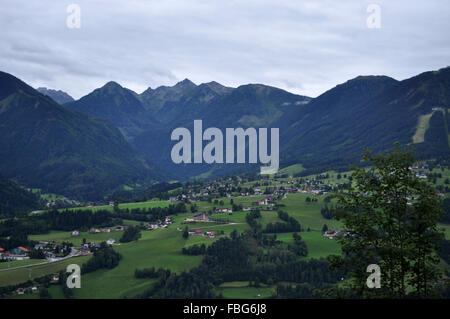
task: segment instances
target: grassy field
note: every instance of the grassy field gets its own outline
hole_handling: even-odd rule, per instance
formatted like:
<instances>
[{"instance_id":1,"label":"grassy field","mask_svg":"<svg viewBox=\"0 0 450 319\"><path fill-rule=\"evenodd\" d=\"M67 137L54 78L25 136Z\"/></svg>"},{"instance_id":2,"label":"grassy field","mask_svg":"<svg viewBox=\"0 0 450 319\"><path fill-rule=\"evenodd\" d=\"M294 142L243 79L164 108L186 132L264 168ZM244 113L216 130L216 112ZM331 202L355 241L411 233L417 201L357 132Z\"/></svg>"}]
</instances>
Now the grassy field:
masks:
<instances>
[{"instance_id":1,"label":"grassy field","mask_svg":"<svg viewBox=\"0 0 450 319\"><path fill-rule=\"evenodd\" d=\"M275 288L269 287L239 287L235 288L231 287L219 287L216 292L219 294L222 294L223 297L229 299L259 299L268 298L272 296L275 292Z\"/></svg>"},{"instance_id":2,"label":"grassy field","mask_svg":"<svg viewBox=\"0 0 450 319\"><path fill-rule=\"evenodd\" d=\"M87 232L80 232L80 236L72 236L71 232L65 231L52 231L48 234L30 235L28 240L39 241L53 241L57 243L68 242L72 242L76 248L82 245L83 239L86 239L86 242L101 242L106 241L111 238L116 240L116 243L120 239L123 233L122 231L113 231L109 233L98 233L94 234ZM124 225L137 225L141 223L137 221L124 220Z\"/></svg>"},{"instance_id":3,"label":"grassy field","mask_svg":"<svg viewBox=\"0 0 450 319\"><path fill-rule=\"evenodd\" d=\"M414 144L423 142L425 134L429 127L429 122L431 117L434 113L436 111L432 111L431 113L419 116L418 122L416 127L416 131L412 139L413 143Z\"/></svg>"},{"instance_id":4,"label":"grassy field","mask_svg":"<svg viewBox=\"0 0 450 319\"><path fill-rule=\"evenodd\" d=\"M53 285L48 288L48 289L50 296L51 299L65 299L64 295L63 294L62 289L60 285ZM39 292L36 292L36 293L20 295L15 295L9 296L5 299L39 299Z\"/></svg>"},{"instance_id":5,"label":"grassy field","mask_svg":"<svg viewBox=\"0 0 450 319\"><path fill-rule=\"evenodd\" d=\"M10 261L10 263L9 263L11 268L20 266L24 266L32 264L36 264L45 262L45 260L39 259L27 259L25 260L18 260ZM8 267L8 262L0 262L0 269L7 269Z\"/></svg>"},{"instance_id":6,"label":"grassy field","mask_svg":"<svg viewBox=\"0 0 450 319\"><path fill-rule=\"evenodd\" d=\"M289 176L293 176L293 175L301 172L305 170L305 168L300 164L295 164L284 168L278 171L281 173L285 173L289 175Z\"/></svg>"},{"instance_id":7,"label":"grassy field","mask_svg":"<svg viewBox=\"0 0 450 319\"><path fill-rule=\"evenodd\" d=\"M116 268L109 270L103 269L82 276L82 288L74 291L76 298L115 298L132 297L143 292L153 284L153 280L134 278L134 272L136 268L162 267L178 273L195 267L201 263L201 256L189 256L181 254L181 248L203 243L209 245L216 240L203 236L190 235L187 240L183 239L181 231L177 231L176 227L193 229L212 230L217 234L223 231L225 236L234 230L241 232L249 228L245 218L248 212L239 211L232 214L216 214L212 216L232 224L205 223L183 223L184 219L193 215L191 212L174 216L174 224L168 228L142 232L142 237L136 242L115 245L114 249L122 254L123 258ZM294 193L277 202L285 206L280 208L299 221L305 231L299 233L307 244L309 255L305 258L323 258L332 254L340 254L340 246L337 241L324 238L321 231L324 224L330 229L343 229L342 225L339 221L326 219L319 213L324 204L324 196L317 196L309 194ZM268 298L274 293L274 287L250 287L248 282L224 283L216 290L226 298ZM69 232L53 231L48 234L29 236L33 240L42 240L59 242L70 241L79 246L84 238L88 241L100 242L112 238L119 240L123 232L91 234L83 232L78 237L72 237ZM32 278L56 272L63 269L70 263L83 264L89 257L81 257L58 263L32 267ZM28 281L28 269L0 272L0 286ZM215 208L231 208L230 198L219 198L223 205L206 202L195 203L199 212L207 212ZM141 203L120 204L120 208L130 208L167 207L171 202L165 201L149 201ZM272 222L281 222L276 211L261 210L262 218L257 221L264 226ZM234 203L249 206L255 201L267 197L263 196L240 196L232 198ZM337 173L330 170L328 179L322 181L329 183L345 182L347 173L340 173L343 178L337 179ZM270 180L270 186L285 185L293 178L278 178ZM51 286L50 293L53 298L62 298L61 288ZM293 241L292 233L277 234L277 239L286 242ZM286 173L293 174L302 169L301 164L285 168ZM441 225L448 240L450 237L450 225ZM113 210L112 206L102 206L89 209L104 209ZM442 182L449 176L446 171L438 182ZM318 202L306 202L306 197L315 198ZM127 224L140 224L135 221L123 221ZM0 269L8 265L0 263ZM27 296L36 299L37 294ZM252 186L256 182L251 182L246 186ZM191 205L186 205L189 212Z\"/></svg>"},{"instance_id":8,"label":"grassy field","mask_svg":"<svg viewBox=\"0 0 450 319\"><path fill-rule=\"evenodd\" d=\"M328 224L327 225L329 229L340 229L342 226L340 222L335 220L328 220L323 218L320 212L321 208L325 206L323 200L326 196L315 196L308 194L294 193L296 194L288 194L286 199L283 199L280 203L286 206L281 208L291 216L297 219L305 230L309 228L313 230L321 231L324 224ZM307 197L313 198L317 198L318 202L306 202Z\"/></svg>"},{"instance_id":9,"label":"grassy field","mask_svg":"<svg viewBox=\"0 0 450 319\"><path fill-rule=\"evenodd\" d=\"M168 207L171 203L168 201L150 200L152 201L143 202L129 203L125 203L119 204L119 208L122 209L130 209L140 208L142 209L158 207ZM94 211L103 210L113 211L113 206L108 205L105 205L101 206L92 206L68 208L72 211L87 209ZM59 210L63 210L65 209L61 209Z\"/></svg>"},{"instance_id":10,"label":"grassy field","mask_svg":"<svg viewBox=\"0 0 450 319\"><path fill-rule=\"evenodd\" d=\"M77 257L71 258L61 261L48 264L30 267L12 270L4 271L0 271L0 286L6 286L25 282L29 279L32 279L59 272L66 269L67 265L72 264L78 264L80 265L88 260L91 256L85 256L81 257Z\"/></svg>"},{"instance_id":11,"label":"grassy field","mask_svg":"<svg viewBox=\"0 0 450 319\"><path fill-rule=\"evenodd\" d=\"M310 232L303 232L299 233L299 234L305 242L307 246L308 250L308 254L307 259L315 258L316 259L320 258L324 258L330 255L340 255L341 253L340 244L335 240L329 239L323 236L321 232L312 231ZM292 233L283 233L281 234L277 234L277 240L283 241L288 243L293 241Z\"/></svg>"},{"instance_id":12,"label":"grassy field","mask_svg":"<svg viewBox=\"0 0 450 319\"><path fill-rule=\"evenodd\" d=\"M82 279L82 288L75 291L75 298L118 298L126 296L130 297L144 290L150 286L152 282L145 279L135 279L134 272L136 268L162 267L177 272L190 269L200 264L201 256L187 256L181 254L181 249L186 245L190 245L194 242L211 241L211 239L200 236L191 236L186 240L182 238L182 234L171 226L171 229L159 229L151 231L146 231L142 233L142 237L139 241L124 244L115 247L115 250L122 254L123 258L115 269L107 270L101 270L85 275Z\"/></svg>"},{"instance_id":13,"label":"grassy field","mask_svg":"<svg viewBox=\"0 0 450 319\"><path fill-rule=\"evenodd\" d=\"M68 242L72 242L76 248L80 246L85 238L87 242L101 242L106 241L111 238L116 239L116 243L121 237L123 233L122 231L115 231L108 233L104 233L92 234L88 232L80 232L80 235L75 237L71 236L70 232L64 231L52 231L48 234L33 235L29 236L29 240L40 241L53 241L57 243Z\"/></svg>"},{"instance_id":14,"label":"grassy field","mask_svg":"<svg viewBox=\"0 0 450 319\"><path fill-rule=\"evenodd\" d=\"M343 226L341 223L335 220L328 220L322 217L320 213L321 208L323 208L325 204L322 200L327 196L317 196L309 194L296 193L292 194L288 194L286 199L279 200L279 203L286 206L279 208L285 211L291 216L297 219L305 230L309 228L312 230L322 230L323 225L326 223L329 229L339 229ZM236 223L245 223L245 217L248 212L235 212L231 215L225 214L216 214L212 217L219 219ZM214 207L214 206L222 208L231 208L230 199L226 198L220 198L224 202L224 206L215 205L212 203L203 202L197 203L200 212L206 212ZM281 222L277 215L277 211L261 211L262 217L261 222L264 227L267 223L274 222ZM235 204L241 204L244 206L251 206L251 203L256 200L265 198L265 196L247 196L245 197L237 197L233 199ZM306 202L306 197L317 198L318 202Z\"/></svg>"}]
</instances>

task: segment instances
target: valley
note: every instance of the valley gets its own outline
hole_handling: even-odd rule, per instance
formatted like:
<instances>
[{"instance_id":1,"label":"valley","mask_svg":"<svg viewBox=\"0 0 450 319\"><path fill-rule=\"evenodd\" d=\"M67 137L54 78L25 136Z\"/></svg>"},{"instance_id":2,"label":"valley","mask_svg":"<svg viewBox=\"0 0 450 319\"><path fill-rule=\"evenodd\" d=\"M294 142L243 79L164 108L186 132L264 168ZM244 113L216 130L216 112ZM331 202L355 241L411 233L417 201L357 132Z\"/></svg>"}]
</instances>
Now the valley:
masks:
<instances>
[{"instance_id":1,"label":"valley","mask_svg":"<svg viewBox=\"0 0 450 319\"><path fill-rule=\"evenodd\" d=\"M261 84L248 84L233 88L214 82L197 85L189 80L136 93L112 81L75 101L62 91L35 89L10 74L0 72L0 174L0 200L0 247L3 261L0 265L0 294L7 298L38 298L36 291L47 289L53 298L161 298L187 296L195 297L260 298L293 296L310 298L317 289L330 289L346 282L342 274L327 267L330 256L342 256L340 239L350 234L333 214L339 209L335 195L346 194L352 185L350 166L356 164L369 170L371 166L361 164L361 153L366 146L378 153L391 151L395 142L409 146L419 161L412 168L417 179L436 189L443 207L448 210L450 189L447 91L440 88L450 86L450 68L445 68L400 81L384 76L360 76L336 86L316 98L310 98ZM64 269L73 262L83 269L82 288L69 291L63 287ZM268 156L268 146L247 144L246 136L258 138L254 126L277 132L279 141L270 147L272 154ZM226 161L223 157L223 132L234 127L238 142L226 148ZM446 214L436 227L450 240L449 218ZM280 168L276 174L260 175L260 165L269 163ZM445 253L440 258L439 269L445 274L449 266ZM171 138L171 131L183 127L183 140ZM173 146L182 160L173 161ZM185 282L193 282L196 288L186 288ZM204 132L196 123L209 128ZM257 154L265 160L257 163ZM438 87L442 95L434 94Z\"/></svg>"},{"instance_id":2,"label":"valley","mask_svg":"<svg viewBox=\"0 0 450 319\"><path fill-rule=\"evenodd\" d=\"M305 260L325 258L330 255L339 255L341 251L339 243L334 239L327 238L324 233L324 224L330 230L342 230L342 224L338 221L326 218L321 212L325 206L333 206L334 200L329 196L333 191L344 190L351 172L328 171L317 175L297 177L292 176L303 172L301 165L294 165L283 170L276 176L272 175L253 179L238 177L194 184L169 191L170 200L162 200L154 199L146 202L122 203L116 205L75 207L68 210L73 212L87 210L95 212L106 211L116 215L120 211L141 211L145 214L146 209L165 208L176 203L184 203L186 211L172 215L170 223L163 227L149 228L152 223L136 220L121 220L119 225L140 227L142 236L138 240L126 243L120 243L123 231L105 231L101 229L97 232L87 229L74 236L70 231L52 231L46 234L30 235L29 240L38 243L48 242L58 244L70 241L77 250L85 243L93 242L98 243L113 239L112 247L123 256L118 266L112 269L101 269L82 276L82 288L74 290L74 298L132 298L146 291L154 284L156 280L135 278L135 269L163 268L179 274L199 266L202 257L182 254L183 249L203 244L209 246L221 238L229 237L233 231L244 232L251 230L247 216L251 209L257 209L262 214L259 223L263 228L271 223L284 222L277 216L277 210L283 210L300 223L302 229L298 233L306 245L308 254L298 260ZM0 264L0 286L8 286L21 284L30 279L56 275L70 263L81 265L93 255L87 255L80 257L73 257L65 261L11 270ZM265 284L258 285L244 280L243 282L226 282L219 285L215 291L227 298L268 298L275 293L276 287ZM450 175L450 170L435 168L435 184L444 186ZM276 233L276 240L288 244L294 243L293 232ZM59 285L51 285L49 291L54 298L63 298ZM23 295L11 294L11 298L36 298L37 294L32 293ZM445 232L446 239L450 239L450 225L439 224ZM26 266L31 260L14 261L11 266ZM186 239L182 235L185 229L192 233ZM431 170L422 169L422 174L432 174ZM448 265L442 261L441 269L448 269ZM66 209L59 209L61 213Z\"/></svg>"}]
</instances>

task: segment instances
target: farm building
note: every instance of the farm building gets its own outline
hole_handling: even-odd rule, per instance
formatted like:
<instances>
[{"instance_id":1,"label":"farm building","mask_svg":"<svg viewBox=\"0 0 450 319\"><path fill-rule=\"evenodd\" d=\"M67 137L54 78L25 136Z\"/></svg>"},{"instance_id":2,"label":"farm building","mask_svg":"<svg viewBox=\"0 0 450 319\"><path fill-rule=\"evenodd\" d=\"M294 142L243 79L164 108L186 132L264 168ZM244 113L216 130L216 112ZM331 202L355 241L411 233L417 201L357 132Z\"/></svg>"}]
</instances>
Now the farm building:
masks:
<instances>
[{"instance_id":1,"label":"farm building","mask_svg":"<svg viewBox=\"0 0 450 319\"><path fill-rule=\"evenodd\" d=\"M204 214L197 214L193 216L193 220L199 222L208 222L209 220L209 219L208 215Z\"/></svg>"},{"instance_id":2,"label":"farm building","mask_svg":"<svg viewBox=\"0 0 450 319\"><path fill-rule=\"evenodd\" d=\"M189 233L191 235L203 235L203 232L200 230L190 230Z\"/></svg>"}]
</instances>

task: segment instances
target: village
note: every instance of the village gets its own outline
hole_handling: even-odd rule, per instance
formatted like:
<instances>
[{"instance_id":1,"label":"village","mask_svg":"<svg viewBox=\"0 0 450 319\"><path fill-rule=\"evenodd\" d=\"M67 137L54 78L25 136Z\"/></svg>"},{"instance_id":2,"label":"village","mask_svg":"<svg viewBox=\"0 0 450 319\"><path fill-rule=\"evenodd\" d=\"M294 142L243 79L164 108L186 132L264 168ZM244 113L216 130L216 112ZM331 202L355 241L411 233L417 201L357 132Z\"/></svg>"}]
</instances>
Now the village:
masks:
<instances>
[{"instance_id":1,"label":"village","mask_svg":"<svg viewBox=\"0 0 450 319\"><path fill-rule=\"evenodd\" d=\"M227 233L235 227L245 229L247 223L245 218L248 212L260 211L266 219L264 226L271 221L280 222L277 216L278 212L295 204L296 210L289 214L297 217L304 227L302 237L318 239L315 235L328 240L331 248L338 244L338 239L351 235L348 231L329 217L321 215L321 208L331 205L332 194L345 192L350 185L347 172L326 172L320 174L294 177L282 174L268 178L263 176L253 177L236 176L209 181L197 181L185 184L168 192L164 198L153 198L145 203L138 202L120 203L115 200L111 201L79 204L81 209L108 209L112 212L146 213L145 207L154 201L168 206L187 205L181 216L177 213L143 221L119 221L120 225L71 230L57 241L42 236L33 246L25 245L7 249L0 247L0 261L7 263L0 271L31 266L79 257L90 258L103 242L110 246L121 246L117 232L123 232L131 225L135 225L142 231L150 231L145 236L158 230L154 236L158 237L171 232L171 225L175 223L174 229L184 238L191 236L192 242L211 242ZM424 163L411 168L418 179L432 178L429 168ZM40 284L20 286L14 291L15 295L39 292ZM58 273L51 273L51 283L58 283ZM316 216L304 222L313 206ZM15 268L14 261L28 261ZM308 236L308 232L315 233Z\"/></svg>"}]
</instances>

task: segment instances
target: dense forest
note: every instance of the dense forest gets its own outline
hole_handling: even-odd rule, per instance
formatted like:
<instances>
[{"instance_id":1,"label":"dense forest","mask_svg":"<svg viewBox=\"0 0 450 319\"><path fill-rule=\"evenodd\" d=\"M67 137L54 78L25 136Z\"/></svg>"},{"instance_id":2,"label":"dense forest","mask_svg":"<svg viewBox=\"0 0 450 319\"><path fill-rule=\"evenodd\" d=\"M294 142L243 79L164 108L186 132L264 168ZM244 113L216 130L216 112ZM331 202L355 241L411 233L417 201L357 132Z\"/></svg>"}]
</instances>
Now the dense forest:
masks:
<instances>
[{"instance_id":1,"label":"dense forest","mask_svg":"<svg viewBox=\"0 0 450 319\"><path fill-rule=\"evenodd\" d=\"M0 175L0 217L13 217L22 214L29 213L33 210L37 209L43 205L41 204L38 196L27 190L22 188L14 182L5 178Z\"/></svg>"},{"instance_id":2,"label":"dense forest","mask_svg":"<svg viewBox=\"0 0 450 319\"><path fill-rule=\"evenodd\" d=\"M267 224L265 229L264 230L265 233L277 233L294 232L298 232L302 231L302 228L300 224L295 218L291 217L285 212L280 210L279 212L278 210L278 217L285 222L282 223L280 222L271 223Z\"/></svg>"},{"instance_id":3,"label":"dense forest","mask_svg":"<svg viewBox=\"0 0 450 319\"><path fill-rule=\"evenodd\" d=\"M102 268L111 269L117 266L122 257L121 254L117 253L112 247L107 246L103 241L98 249L94 250L94 254L92 258L90 258L87 262L82 265L81 270L82 274L88 273Z\"/></svg>"}]
</instances>

